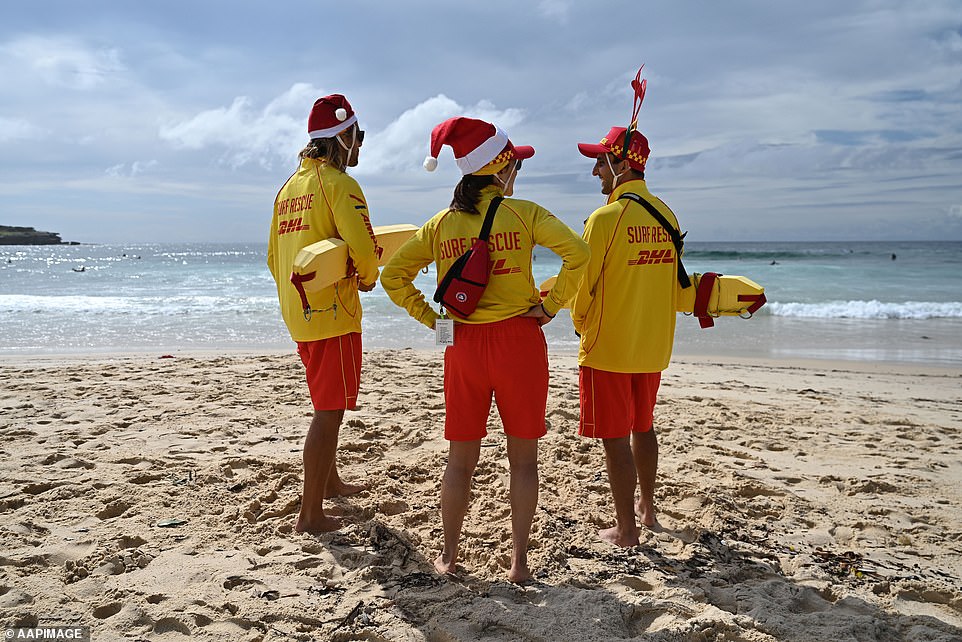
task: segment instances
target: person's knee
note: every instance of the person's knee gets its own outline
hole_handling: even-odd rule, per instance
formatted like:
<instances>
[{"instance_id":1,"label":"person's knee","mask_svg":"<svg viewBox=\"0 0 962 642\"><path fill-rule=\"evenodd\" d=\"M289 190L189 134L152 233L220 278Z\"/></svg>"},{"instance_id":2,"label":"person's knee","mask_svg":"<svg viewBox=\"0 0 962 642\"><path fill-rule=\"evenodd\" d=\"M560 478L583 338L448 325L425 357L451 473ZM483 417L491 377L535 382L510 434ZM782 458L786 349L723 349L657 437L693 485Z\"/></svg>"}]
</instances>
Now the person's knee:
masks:
<instances>
[{"instance_id":1,"label":"person's knee","mask_svg":"<svg viewBox=\"0 0 962 642\"><path fill-rule=\"evenodd\" d=\"M477 459L470 457L460 457L450 456L445 469L445 474L449 479L463 481L468 480L472 477L477 464Z\"/></svg>"},{"instance_id":2,"label":"person's knee","mask_svg":"<svg viewBox=\"0 0 962 642\"><path fill-rule=\"evenodd\" d=\"M620 453L627 449L630 449L630 439L628 435L624 437L614 438L606 438L602 439L603 447L608 455Z\"/></svg>"},{"instance_id":3,"label":"person's knee","mask_svg":"<svg viewBox=\"0 0 962 642\"><path fill-rule=\"evenodd\" d=\"M525 476L537 476L538 472L538 461L536 456L532 458L524 457L509 458L509 462L510 472L512 476L518 475Z\"/></svg>"},{"instance_id":4,"label":"person's knee","mask_svg":"<svg viewBox=\"0 0 962 642\"><path fill-rule=\"evenodd\" d=\"M643 432L633 432L631 436L631 441L633 446L650 447L657 447L657 437L653 426L650 430Z\"/></svg>"},{"instance_id":5,"label":"person's knee","mask_svg":"<svg viewBox=\"0 0 962 642\"><path fill-rule=\"evenodd\" d=\"M455 462L449 461L445 470L445 477L448 481L459 484L468 484L473 475L475 467L468 462Z\"/></svg>"},{"instance_id":6,"label":"person's knee","mask_svg":"<svg viewBox=\"0 0 962 642\"><path fill-rule=\"evenodd\" d=\"M539 439L524 439L508 435L508 440L507 449L509 465L512 470L533 467L537 469Z\"/></svg>"},{"instance_id":7,"label":"person's knee","mask_svg":"<svg viewBox=\"0 0 962 642\"><path fill-rule=\"evenodd\" d=\"M344 410L315 410L313 415L311 427L323 431L338 429L343 418Z\"/></svg>"}]
</instances>

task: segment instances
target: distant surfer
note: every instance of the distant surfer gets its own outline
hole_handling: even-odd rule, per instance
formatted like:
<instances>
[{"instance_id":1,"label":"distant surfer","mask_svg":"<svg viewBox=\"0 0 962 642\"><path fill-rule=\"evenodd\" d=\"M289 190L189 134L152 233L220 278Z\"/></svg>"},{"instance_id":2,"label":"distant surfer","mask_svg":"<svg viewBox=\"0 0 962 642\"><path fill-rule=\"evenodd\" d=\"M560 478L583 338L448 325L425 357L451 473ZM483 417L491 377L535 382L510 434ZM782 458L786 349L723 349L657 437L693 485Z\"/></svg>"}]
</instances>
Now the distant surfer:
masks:
<instances>
[{"instance_id":1,"label":"distant surfer","mask_svg":"<svg viewBox=\"0 0 962 642\"><path fill-rule=\"evenodd\" d=\"M895 253L892 253L891 256L891 260L894 261L898 258L897 257Z\"/></svg>"},{"instance_id":2,"label":"distant surfer","mask_svg":"<svg viewBox=\"0 0 962 642\"><path fill-rule=\"evenodd\" d=\"M74 272L79 272L77 273L84 272L85 272L85 266L79 266L81 267L76 267L72 268Z\"/></svg>"},{"instance_id":3,"label":"distant surfer","mask_svg":"<svg viewBox=\"0 0 962 642\"><path fill-rule=\"evenodd\" d=\"M321 533L338 529L341 523L324 512L323 499L357 493L366 487L343 482L338 474L335 458L343 411L356 409L361 367L361 307L358 292L373 290L379 273L375 245L365 198L357 181L346 173L346 168L356 166L365 133L359 129L354 111L344 95L334 94L317 99L308 118L309 141L299 155L300 166L276 195L270 232L267 262L276 283L282 315L304 365L314 412L303 450L303 492L300 510L294 527L297 532ZM295 256L305 246L329 238L340 238L347 244L355 275L308 295L300 281L291 277Z\"/></svg>"}]
</instances>

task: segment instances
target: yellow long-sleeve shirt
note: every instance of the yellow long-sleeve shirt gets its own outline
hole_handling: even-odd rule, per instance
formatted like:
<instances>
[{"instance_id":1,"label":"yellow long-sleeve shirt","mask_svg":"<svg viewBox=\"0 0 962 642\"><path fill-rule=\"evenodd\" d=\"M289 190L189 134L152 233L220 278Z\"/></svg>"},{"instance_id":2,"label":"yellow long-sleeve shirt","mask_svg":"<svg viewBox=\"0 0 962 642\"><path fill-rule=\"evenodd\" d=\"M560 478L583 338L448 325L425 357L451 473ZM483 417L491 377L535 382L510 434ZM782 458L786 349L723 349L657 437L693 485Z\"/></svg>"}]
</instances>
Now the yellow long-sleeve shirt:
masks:
<instances>
[{"instance_id":1,"label":"yellow long-sleeve shirt","mask_svg":"<svg viewBox=\"0 0 962 642\"><path fill-rule=\"evenodd\" d=\"M581 335L579 364L606 371L629 373L659 372L667 368L672 352L676 315L678 257L669 235L642 205L626 199L617 200L625 192L635 193L650 203L678 230L678 220L667 206L649 192L644 180L633 180L618 186L609 196L608 204L594 211L586 222L583 237L591 248L591 257L581 286L572 304L572 318L575 329Z\"/></svg>"},{"instance_id":2,"label":"yellow long-sleeve shirt","mask_svg":"<svg viewBox=\"0 0 962 642\"><path fill-rule=\"evenodd\" d=\"M299 168L282 187L275 200L268 247L267 263L276 283L282 315L294 341L312 341L361 331L361 311L356 278L343 279L325 289L307 294L309 304L314 311L309 320L305 318L300 294L290 280L295 255L304 247L321 240L336 238L344 240L360 281L367 284L377 282L378 270L374 236L365 199L360 187L352 177L318 160L303 158Z\"/></svg>"},{"instance_id":3,"label":"yellow long-sleeve shirt","mask_svg":"<svg viewBox=\"0 0 962 642\"><path fill-rule=\"evenodd\" d=\"M553 316L574 295L588 260L588 246L574 231L544 208L530 201L506 198L497 210L488 241L491 264L489 281L475 312L462 322L474 324L495 322L522 314L540 301L539 290L534 282L531 269L533 247L539 245L549 248L562 258L563 265L556 283L543 303L545 310ZM485 216L446 209L439 212L423 225L416 234L401 247L382 270L381 284L394 303L406 309L411 316L431 329L439 315L425 299L425 295L413 285L413 280L422 268L435 261L439 280L462 254L469 249L479 233ZM479 212L485 213L491 200L502 193L499 188L489 186L483 189L477 208Z\"/></svg>"}]
</instances>

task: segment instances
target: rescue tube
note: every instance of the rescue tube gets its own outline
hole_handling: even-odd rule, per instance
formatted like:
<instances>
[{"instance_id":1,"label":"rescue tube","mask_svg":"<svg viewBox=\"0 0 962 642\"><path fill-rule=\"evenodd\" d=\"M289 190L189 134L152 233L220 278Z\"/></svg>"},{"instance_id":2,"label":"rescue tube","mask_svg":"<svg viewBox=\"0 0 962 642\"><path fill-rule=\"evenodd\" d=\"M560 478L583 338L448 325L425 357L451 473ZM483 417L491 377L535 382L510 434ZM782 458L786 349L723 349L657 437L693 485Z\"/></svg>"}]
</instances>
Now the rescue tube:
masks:
<instances>
[{"instance_id":1,"label":"rescue tube","mask_svg":"<svg viewBox=\"0 0 962 642\"><path fill-rule=\"evenodd\" d=\"M691 275L692 287L680 290L676 310L697 317L702 328L713 327L713 318L721 316L737 316L749 319L766 301L763 287L745 276L724 275L712 272Z\"/></svg>"},{"instance_id":2,"label":"rescue tube","mask_svg":"<svg viewBox=\"0 0 962 642\"><path fill-rule=\"evenodd\" d=\"M300 250L294 259L292 279L301 285L306 292L315 292L321 290L354 273L349 266L349 254L347 245L342 239L330 238L308 245ZM391 257L420 228L409 224L373 226L379 266L384 266Z\"/></svg>"},{"instance_id":3,"label":"rescue tube","mask_svg":"<svg viewBox=\"0 0 962 642\"><path fill-rule=\"evenodd\" d=\"M766 301L763 287L745 276L724 275L709 272L703 274L695 273L691 275L692 287L680 289L677 304L677 311L697 317L703 329L714 325L713 318L721 316L737 316L749 319ZM539 289L542 300L546 298L556 281L556 275L544 280ZM564 307L570 307L570 302L566 302Z\"/></svg>"},{"instance_id":4,"label":"rescue tube","mask_svg":"<svg viewBox=\"0 0 962 642\"><path fill-rule=\"evenodd\" d=\"M557 279L557 276L551 276L541 283L539 287L539 294L542 301L546 299L551 289L554 285ZM570 302L564 302L563 308L567 308L570 307Z\"/></svg>"}]
</instances>

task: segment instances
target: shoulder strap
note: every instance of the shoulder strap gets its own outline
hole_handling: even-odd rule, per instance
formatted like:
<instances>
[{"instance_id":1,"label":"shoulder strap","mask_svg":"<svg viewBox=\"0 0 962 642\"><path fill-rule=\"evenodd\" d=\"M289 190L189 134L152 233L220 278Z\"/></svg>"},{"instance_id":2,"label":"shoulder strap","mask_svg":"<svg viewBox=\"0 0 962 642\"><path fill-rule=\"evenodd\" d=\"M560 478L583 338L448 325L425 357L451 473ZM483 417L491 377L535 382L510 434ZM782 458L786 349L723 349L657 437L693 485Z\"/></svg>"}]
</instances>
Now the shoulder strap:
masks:
<instances>
[{"instance_id":1,"label":"shoulder strap","mask_svg":"<svg viewBox=\"0 0 962 642\"><path fill-rule=\"evenodd\" d=\"M494 215L504 198L499 196L492 199L487 210L478 239L486 241L488 240L493 223Z\"/></svg>"},{"instance_id":2,"label":"shoulder strap","mask_svg":"<svg viewBox=\"0 0 962 642\"><path fill-rule=\"evenodd\" d=\"M677 255L678 279L680 285L684 290L692 285L689 277L685 269L682 264L681 256L682 256L684 234L680 234L656 208L650 203L637 194L630 192L624 192L617 200L627 199L642 205L660 224L668 233L676 250Z\"/></svg>"}]
</instances>

